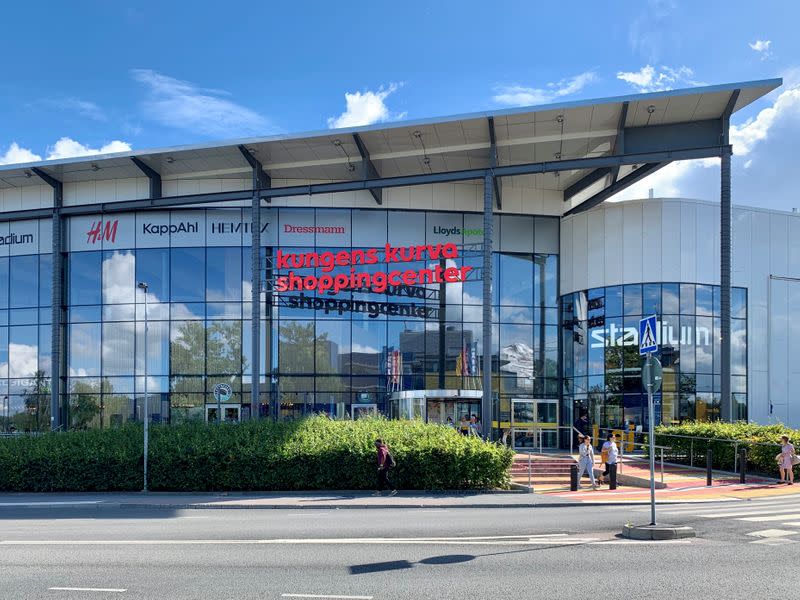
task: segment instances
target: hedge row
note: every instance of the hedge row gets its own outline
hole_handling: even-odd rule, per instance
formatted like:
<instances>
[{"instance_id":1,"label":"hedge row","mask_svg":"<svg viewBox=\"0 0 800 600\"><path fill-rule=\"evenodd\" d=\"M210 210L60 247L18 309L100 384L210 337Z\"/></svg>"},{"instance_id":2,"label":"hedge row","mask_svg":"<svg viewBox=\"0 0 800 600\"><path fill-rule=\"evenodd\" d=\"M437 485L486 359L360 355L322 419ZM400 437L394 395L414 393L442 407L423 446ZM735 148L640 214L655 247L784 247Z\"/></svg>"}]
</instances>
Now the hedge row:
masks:
<instances>
[{"instance_id":1,"label":"hedge row","mask_svg":"<svg viewBox=\"0 0 800 600\"><path fill-rule=\"evenodd\" d=\"M777 464L775 457L780 451L780 439L782 435L787 435L800 453L800 431L791 429L781 424L765 425L743 422L685 422L679 425L657 426L655 436L657 445L669 447L671 451L665 451L665 457L675 462L690 464L693 451L693 462L695 466L705 466L707 449L711 448L714 469L733 470L735 453L740 448L746 448L748 471L771 475L777 475ZM723 440L737 440L739 445ZM674 436L691 436L694 440ZM698 438L712 438L707 440Z\"/></svg>"},{"instance_id":2,"label":"hedge row","mask_svg":"<svg viewBox=\"0 0 800 600\"><path fill-rule=\"evenodd\" d=\"M175 426L155 425L150 428L149 483L150 490L177 491L373 489L376 477L375 438L386 440L398 465L393 472L394 484L403 489L470 489L507 487L508 473L514 452L474 437L466 437L450 428L416 421L392 421L381 418L339 422L320 416L297 421L276 423L263 421L216 425L191 423ZM0 491L129 491L142 489L142 426L133 424L119 428L50 434L34 437L17 437L0 440Z\"/></svg>"}]
</instances>

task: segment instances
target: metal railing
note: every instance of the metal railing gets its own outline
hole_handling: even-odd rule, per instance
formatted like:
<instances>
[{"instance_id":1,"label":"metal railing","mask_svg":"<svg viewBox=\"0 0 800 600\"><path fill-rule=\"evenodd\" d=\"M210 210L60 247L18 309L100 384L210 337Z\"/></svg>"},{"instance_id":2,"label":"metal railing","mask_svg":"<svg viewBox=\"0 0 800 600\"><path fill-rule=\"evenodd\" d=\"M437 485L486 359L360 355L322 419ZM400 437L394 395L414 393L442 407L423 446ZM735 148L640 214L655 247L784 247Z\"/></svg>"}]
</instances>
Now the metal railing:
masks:
<instances>
[{"instance_id":1,"label":"metal railing","mask_svg":"<svg viewBox=\"0 0 800 600\"><path fill-rule=\"evenodd\" d=\"M679 434L664 433L656 432L656 437L663 437L689 440L690 444L688 458L690 467L694 467L695 449L696 442L704 443L706 447L712 443L733 444L733 472L738 472L739 450L739 446L750 447L754 446L771 447L780 450L781 446L778 442L761 442L748 440L723 438L713 438L698 436L691 436ZM705 455L701 453L700 456L705 460ZM672 458L678 458L677 454Z\"/></svg>"}]
</instances>

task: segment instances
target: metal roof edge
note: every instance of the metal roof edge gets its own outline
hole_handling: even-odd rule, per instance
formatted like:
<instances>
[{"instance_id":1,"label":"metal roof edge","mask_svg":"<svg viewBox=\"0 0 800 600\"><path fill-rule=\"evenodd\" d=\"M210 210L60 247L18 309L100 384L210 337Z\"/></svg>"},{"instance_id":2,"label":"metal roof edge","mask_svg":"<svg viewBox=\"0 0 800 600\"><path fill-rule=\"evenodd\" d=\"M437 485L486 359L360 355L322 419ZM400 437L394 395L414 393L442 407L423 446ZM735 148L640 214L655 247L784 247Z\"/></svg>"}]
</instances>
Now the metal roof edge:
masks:
<instances>
[{"instance_id":1,"label":"metal roof edge","mask_svg":"<svg viewBox=\"0 0 800 600\"><path fill-rule=\"evenodd\" d=\"M24 163L0 165L0 172L37 167L49 167L67 164L90 163L119 158L144 157L151 155L231 147L238 145L258 144L279 141L299 140L325 136L372 132L396 128L431 125L462 120L484 119L491 116L495 117L583 107L593 105L640 101L649 99L666 98L701 93L713 93L738 89L750 89L760 87L769 87L768 93L784 84L782 78L768 79L729 83L627 95L588 99L494 110L482 111L412 120L394 121L347 128L318 130L259 137L238 138L205 143L137 150L106 154L100 154Z\"/></svg>"}]
</instances>

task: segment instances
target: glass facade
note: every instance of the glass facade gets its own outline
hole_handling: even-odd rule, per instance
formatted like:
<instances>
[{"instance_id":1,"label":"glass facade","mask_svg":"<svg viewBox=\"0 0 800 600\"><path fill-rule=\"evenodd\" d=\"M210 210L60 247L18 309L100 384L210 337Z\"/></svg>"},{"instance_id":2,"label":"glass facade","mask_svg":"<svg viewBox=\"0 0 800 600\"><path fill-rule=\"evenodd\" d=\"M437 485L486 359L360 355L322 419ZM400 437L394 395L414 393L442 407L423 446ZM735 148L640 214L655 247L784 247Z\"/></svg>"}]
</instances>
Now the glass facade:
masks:
<instances>
[{"instance_id":1,"label":"glass facade","mask_svg":"<svg viewBox=\"0 0 800 600\"><path fill-rule=\"evenodd\" d=\"M341 417L390 411L391 401L407 392L425 392L429 403L420 410L434 420L478 412L483 369L482 308L482 214L408 211L290 208L263 210L261 319L260 410L285 419L319 411ZM249 417L253 374L250 215L247 209L207 209L70 218L66 225L63 411L69 428L112 427L143 416L145 390L151 418L158 422ZM492 292L493 337L491 341L494 392L502 421L509 419L512 398L559 397L557 218L503 215L497 219ZM4 429L45 429L49 427L51 255L36 253L50 243L43 237L29 255L0 258L0 397L5 396ZM303 289L278 292L270 284L291 270L298 276L347 275L352 266L315 264L288 268L277 260L278 253L348 255L375 249L383 256L387 245L424 248L415 259L397 265L359 264L358 272L378 273L472 267L470 275L451 282L393 285L379 291L349 286L336 292ZM228 384L232 393L219 414L213 392L217 384ZM457 258L436 257L425 249L454 243ZM438 396L448 398L430 411ZM147 295L136 285L146 282Z\"/></svg>"},{"instance_id":2,"label":"glass facade","mask_svg":"<svg viewBox=\"0 0 800 600\"><path fill-rule=\"evenodd\" d=\"M642 358L638 349L638 322L644 316L655 314L659 317L658 335L661 348L657 355L663 366L662 390L654 396L656 423L677 423L688 419L711 420L720 419L720 287L686 283L648 283L592 289L562 296L563 400L562 423L570 424L584 412L588 415L590 423L609 428L648 427L647 395L643 390L641 379ZM745 288L732 288L732 315L731 360L734 419L747 419L747 297Z\"/></svg>"}]
</instances>

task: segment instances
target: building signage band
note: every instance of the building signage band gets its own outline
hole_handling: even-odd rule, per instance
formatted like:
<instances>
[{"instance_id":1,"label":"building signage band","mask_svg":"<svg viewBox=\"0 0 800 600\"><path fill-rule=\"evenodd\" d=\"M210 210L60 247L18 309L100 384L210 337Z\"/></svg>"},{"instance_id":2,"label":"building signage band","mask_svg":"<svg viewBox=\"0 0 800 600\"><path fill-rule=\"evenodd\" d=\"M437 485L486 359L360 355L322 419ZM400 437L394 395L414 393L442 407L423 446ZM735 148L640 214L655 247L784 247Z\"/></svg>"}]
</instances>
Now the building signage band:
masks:
<instances>
[{"instance_id":1,"label":"building signage band","mask_svg":"<svg viewBox=\"0 0 800 600\"><path fill-rule=\"evenodd\" d=\"M677 327L658 321L656 328L657 343L674 346L681 345L711 346L711 333L709 329L701 326L693 327L685 326ZM639 333L637 327L619 327L612 323L607 327L591 331L592 342L590 348L616 347L639 346Z\"/></svg>"}]
</instances>

